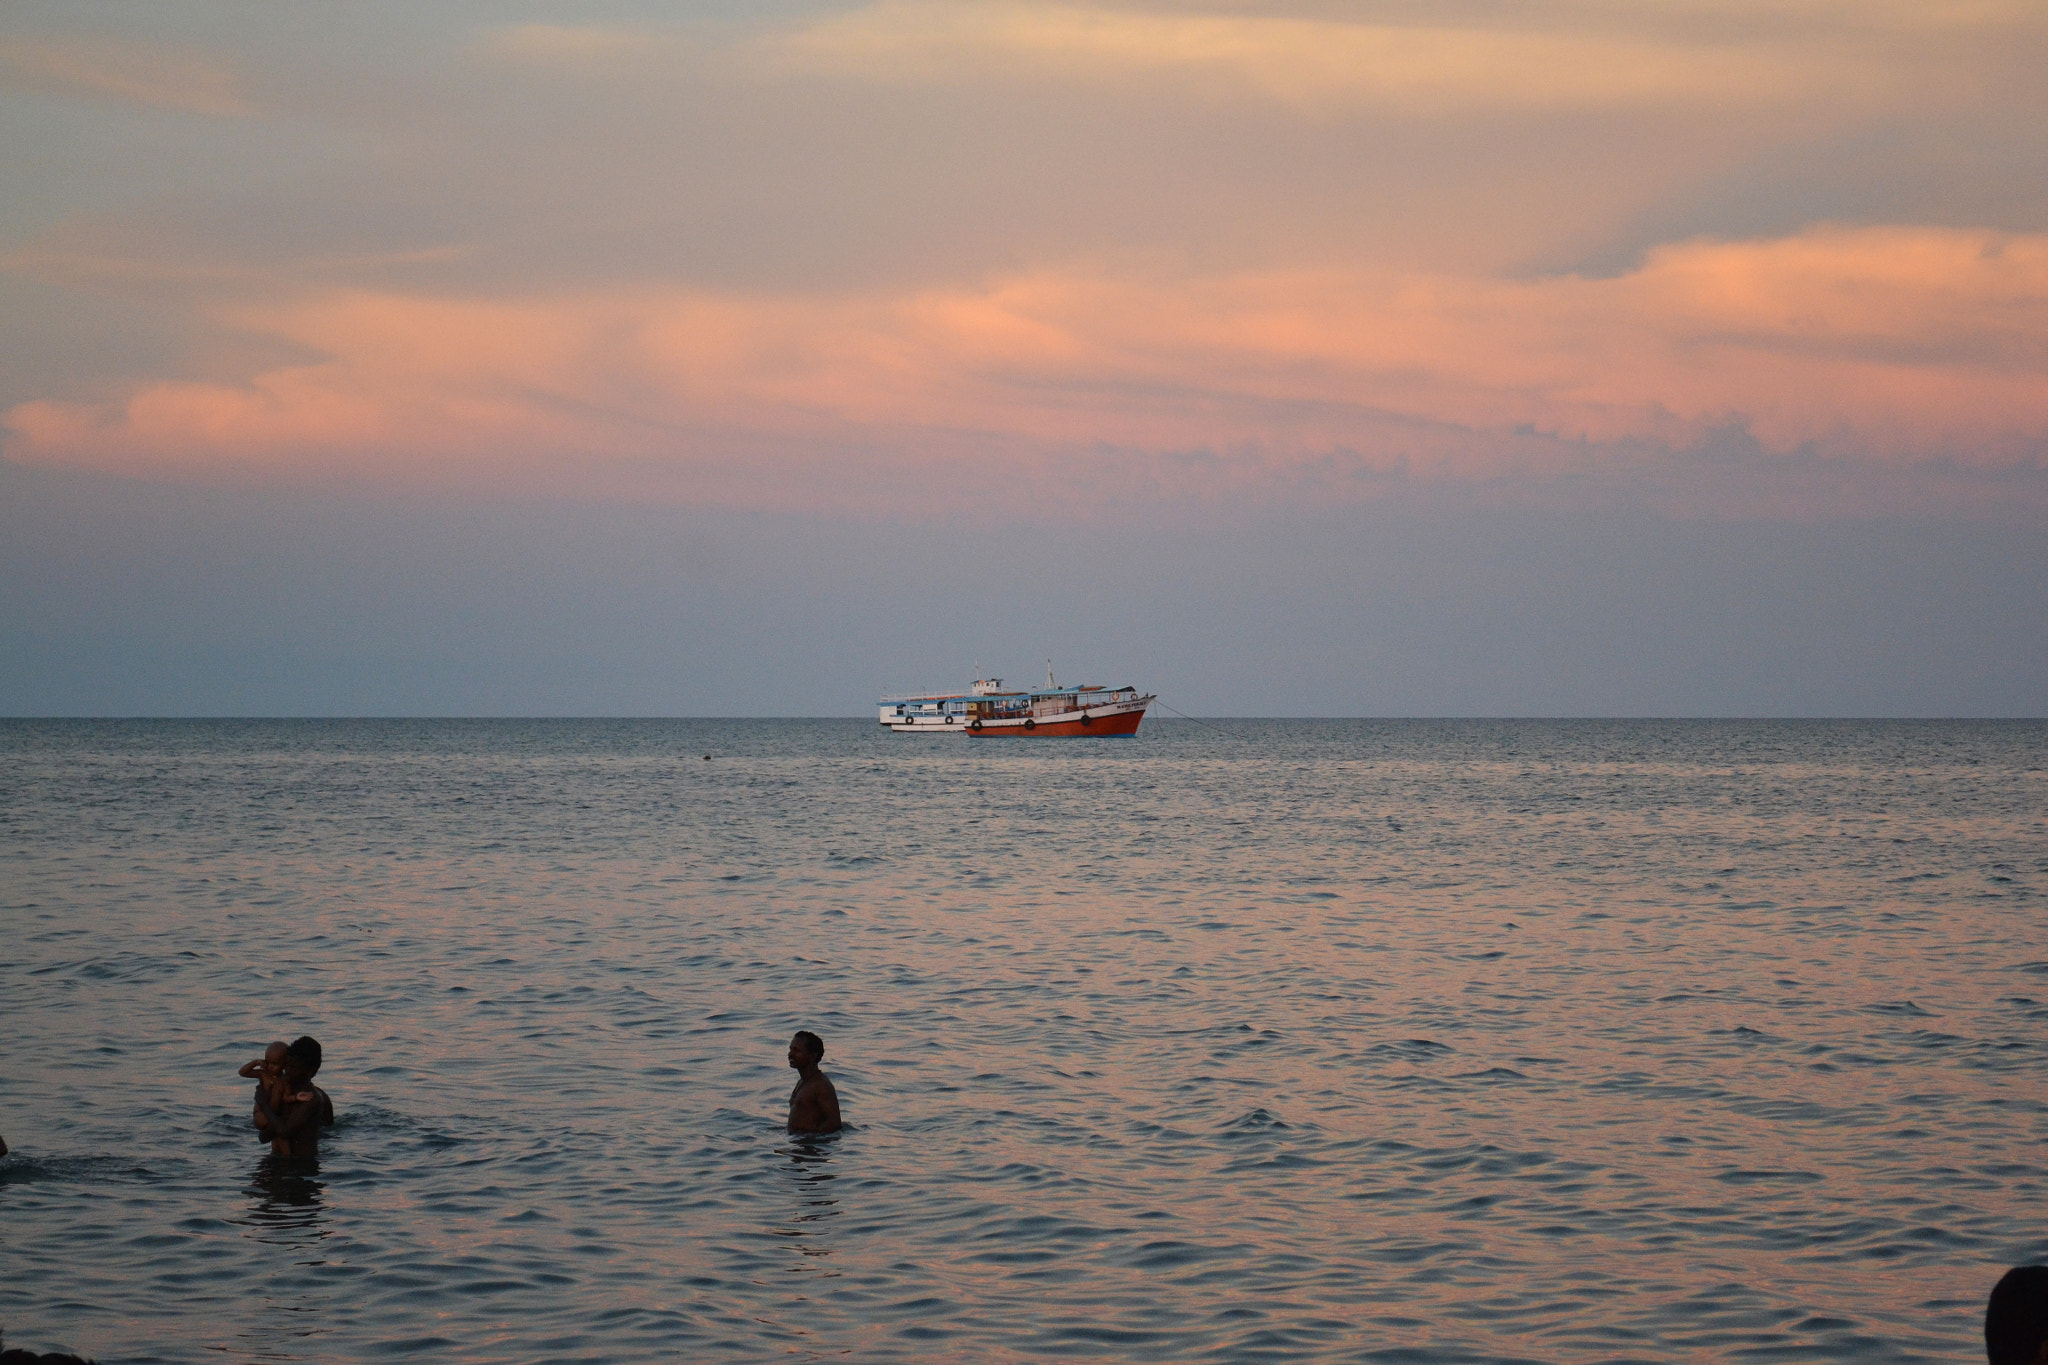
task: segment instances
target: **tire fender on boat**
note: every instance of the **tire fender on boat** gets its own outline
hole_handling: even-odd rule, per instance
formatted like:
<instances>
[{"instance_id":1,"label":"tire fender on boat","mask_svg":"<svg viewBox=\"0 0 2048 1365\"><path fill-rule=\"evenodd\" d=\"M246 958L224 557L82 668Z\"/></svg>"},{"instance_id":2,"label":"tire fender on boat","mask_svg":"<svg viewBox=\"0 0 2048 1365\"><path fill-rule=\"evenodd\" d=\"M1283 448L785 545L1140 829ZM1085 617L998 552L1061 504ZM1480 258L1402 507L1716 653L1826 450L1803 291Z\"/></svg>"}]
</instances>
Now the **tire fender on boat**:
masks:
<instances>
[{"instance_id":1,"label":"tire fender on boat","mask_svg":"<svg viewBox=\"0 0 2048 1365\"><path fill-rule=\"evenodd\" d=\"M1028 729L1036 729L1036 722L1034 718L1027 717L1024 722L1023 728Z\"/></svg>"},{"instance_id":2,"label":"tire fender on boat","mask_svg":"<svg viewBox=\"0 0 2048 1365\"><path fill-rule=\"evenodd\" d=\"M1084 726L1092 725L1092 718L1090 714L1084 711L1080 717L1080 723Z\"/></svg>"},{"instance_id":3,"label":"tire fender on boat","mask_svg":"<svg viewBox=\"0 0 2048 1365\"><path fill-rule=\"evenodd\" d=\"M981 720L977 718L970 722L969 729L977 731L983 729L983 724Z\"/></svg>"}]
</instances>

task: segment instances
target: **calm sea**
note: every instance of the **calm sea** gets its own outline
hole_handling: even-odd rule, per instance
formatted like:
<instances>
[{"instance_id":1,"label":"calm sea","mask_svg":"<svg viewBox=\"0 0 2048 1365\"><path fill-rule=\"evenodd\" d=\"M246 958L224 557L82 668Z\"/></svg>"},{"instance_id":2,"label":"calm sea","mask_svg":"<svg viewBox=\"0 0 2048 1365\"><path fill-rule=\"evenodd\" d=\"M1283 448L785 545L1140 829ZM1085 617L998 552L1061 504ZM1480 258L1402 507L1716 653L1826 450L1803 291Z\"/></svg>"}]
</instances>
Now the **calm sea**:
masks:
<instances>
[{"instance_id":1,"label":"calm sea","mask_svg":"<svg viewBox=\"0 0 2048 1365\"><path fill-rule=\"evenodd\" d=\"M413 1355L441 1361L850 1360L1442 1361L1981 1360L1981 1303L2002 1267L2048 1256L2048 724L2016 723L1153 721L1134 740L981 742L888 735L868 721L0 723L0 1179L0 1324L9 1345L83 1350L104 1361L351 1360ZM250 1134L241 1061L303 1031L321 1038L339 1122L314 1171L276 1169ZM784 1135L789 1033L820 1031L851 1127L826 1141Z\"/></svg>"}]
</instances>

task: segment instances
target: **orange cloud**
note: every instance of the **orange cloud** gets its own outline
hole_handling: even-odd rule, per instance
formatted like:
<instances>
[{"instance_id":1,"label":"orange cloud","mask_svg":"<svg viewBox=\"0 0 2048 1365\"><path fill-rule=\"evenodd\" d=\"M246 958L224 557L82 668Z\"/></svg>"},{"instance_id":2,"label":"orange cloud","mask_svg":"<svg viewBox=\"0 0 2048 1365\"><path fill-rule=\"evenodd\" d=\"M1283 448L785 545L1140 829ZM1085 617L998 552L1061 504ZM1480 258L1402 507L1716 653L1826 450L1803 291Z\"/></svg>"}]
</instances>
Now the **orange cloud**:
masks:
<instances>
[{"instance_id":1,"label":"orange cloud","mask_svg":"<svg viewBox=\"0 0 2048 1365\"><path fill-rule=\"evenodd\" d=\"M241 117L252 112L237 91L234 75L216 56L197 49L128 40L70 35L61 37L0 39L0 84L40 93L61 93L128 105L215 117Z\"/></svg>"},{"instance_id":2,"label":"orange cloud","mask_svg":"<svg viewBox=\"0 0 2048 1365\"><path fill-rule=\"evenodd\" d=\"M231 383L157 382L111 405L36 400L7 413L12 459L128 470L287 469L416 477L572 480L591 460L626 464L680 489L785 506L804 488L858 489L976 452L1125 451L1152 484L1201 484L1332 459L1448 477L1489 476L1536 462L1642 460L1644 446L1683 446L1726 424L1743 424L1768 447L1895 463L1934 459L1985 466L2038 462L2048 441L2048 237L1923 228L1820 228L1778 241L1673 243L1622 276L1515 280L1363 273L1274 273L1174 280L1041 270L976 289L822 296L642 291L483 301L338 291L227 314L229 322L325 357ZM1052 481L1047 461L1005 467L1018 493ZM1529 429L1566 440L1530 443Z\"/></svg>"},{"instance_id":3,"label":"orange cloud","mask_svg":"<svg viewBox=\"0 0 2048 1365\"><path fill-rule=\"evenodd\" d=\"M1586 109L1637 105L1763 103L1870 92L1875 72L1833 47L1785 41L1739 43L1624 29L1610 15L1576 15L1545 28L1337 20L1270 14L1186 13L1025 0L882 0L811 23L763 44L768 55L806 71L837 72L876 80L924 83L985 79L991 70L1119 80L1150 73L1206 77L1264 97L1313 106L1364 104L1427 112L1476 108Z\"/></svg>"},{"instance_id":4,"label":"orange cloud","mask_svg":"<svg viewBox=\"0 0 2048 1365\"><path fill-rule=\"evenodd\" d=\"M979 85L994 79L1125 84L1151 76L1190 81L1218 96L1247 96L1311 110L1375 109L1417 114L1665 108L1782 108L1796 103L1815 113L1888 97L1902 84L1968 84L1932 60L1929 43L2030 42L2043 30L2039 9L2020 0L1976 0L1948 5L1908 0L1823 0L1797 5L1705 0L1648 7L1587 0L1507 11L1358 6L1336 18L1327 6L1258 6L1251 12L1049 0L874 0L863 5L762 28L667 24L523 24L486 35L479 50L506 61L594 73L665 70L701 57L761 74L840 77L887 85Z\"/></svg>"}]
</instances>

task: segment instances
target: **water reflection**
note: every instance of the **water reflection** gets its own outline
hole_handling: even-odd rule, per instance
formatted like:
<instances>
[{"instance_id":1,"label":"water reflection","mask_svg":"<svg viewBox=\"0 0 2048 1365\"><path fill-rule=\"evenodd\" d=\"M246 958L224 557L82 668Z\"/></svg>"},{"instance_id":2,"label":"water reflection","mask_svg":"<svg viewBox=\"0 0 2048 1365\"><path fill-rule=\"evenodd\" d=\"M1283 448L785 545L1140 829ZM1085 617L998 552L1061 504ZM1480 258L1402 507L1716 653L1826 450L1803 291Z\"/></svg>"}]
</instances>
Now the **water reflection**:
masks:
<instances>
[{"instance_id":1,"label":"water reflection","mask_svg":"<svg viewBox=\"0 0 2048 1365\"><path fill-rule=\"evenodd\" d=\"M318 1159L294 1158L266 1155L256 1164L245 1192L251 1201L244 1221L258 1241L313 1250L326 1235L325 1182L320 1179ZM317 1257L299 1264L319 1264Z\"/></svg>"},{"instance_id":2,"label":"water reflection","mask_svg":"<svg viewBox=\"0 0 2048 1365\"><path fill-rule=\"evenodd\" d=\"M306 1282L293 1273L295 1268L327 1264L321 1245L331 1232L318 1160L270 1155L262 1157L252 1169L245 1192L250 1204L241 1219L248 1238L274 1248L275 1285L247 1302L254 1315L238 1327L230 1353L254 1360L296 1361L308 1358L300 1352L311 1339L327 1335L333 1329L321 1319L320 1304L308 1294Z\"/></svg>"},{"instance_id":3,"label":"water reflection","mask_svg":"<svg viewBox=\"0 0 2048 1365\"><path fill-rule=\"evenodd\" d=\"M791 1246L803 1259L790 1266L792 1272L812 1272L836 1276L824 1263L833 1251L826 1238L830 1223L840 1212L832 1183L836 1175L830 1168L838 1134L792 1136L787 1145L775 1149L788 1162L782 1169L790 1195L788 1211L782 1225L771 1229L776 1235L790 1239Z\"/></svg>"}]
</instances>

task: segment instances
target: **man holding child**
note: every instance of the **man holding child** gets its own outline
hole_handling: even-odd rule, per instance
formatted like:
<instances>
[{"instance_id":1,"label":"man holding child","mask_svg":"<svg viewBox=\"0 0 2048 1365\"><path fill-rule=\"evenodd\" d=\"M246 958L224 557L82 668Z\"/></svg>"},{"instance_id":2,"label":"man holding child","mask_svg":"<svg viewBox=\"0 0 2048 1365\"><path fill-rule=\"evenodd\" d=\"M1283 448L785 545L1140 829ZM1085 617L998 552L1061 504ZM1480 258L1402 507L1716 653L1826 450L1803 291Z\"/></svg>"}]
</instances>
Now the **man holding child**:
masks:
<instances>
[{"instance_id":1,"label":"man holding child","mask_svg":"<svg viewBox=\"0 0 2048 1365\"><path fill-rule=\"evenodd\" d=\"M317 1157L319 1128L334 1125L333 1107L326 1093L312 1082L322 1063L322 1046L311 1036L303 1036L289 1044L274 1040L261 1058L245 1064L237 1074L258 1081L251 1119L260 1139L270 1141L273 1155L300 1158Z\"/></svg>"}]
</instances>

